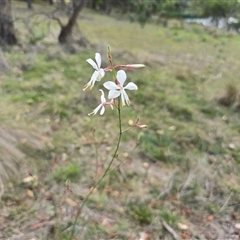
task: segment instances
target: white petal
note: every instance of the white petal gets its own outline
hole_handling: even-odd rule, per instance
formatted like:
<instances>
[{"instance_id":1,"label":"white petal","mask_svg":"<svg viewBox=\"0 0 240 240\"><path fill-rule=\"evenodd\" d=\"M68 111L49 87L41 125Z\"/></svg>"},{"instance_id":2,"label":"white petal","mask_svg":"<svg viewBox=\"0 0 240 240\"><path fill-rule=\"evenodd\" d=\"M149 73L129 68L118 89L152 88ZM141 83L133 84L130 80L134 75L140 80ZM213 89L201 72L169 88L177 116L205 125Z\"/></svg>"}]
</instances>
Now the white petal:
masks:
<instances>
[{"instance_id":1,"label":"white petal","mask_svg":"<svg viewBox=\"0 0 240 240\"><path fill-rule=\"evenodd\" d=\"M111 90L121 89L115 84L115 83L111 81L108 81L103 84L103 85L106 89Z\"/></svg>"},{"instance_id":2,"label":"white petal","mask_svg":"<svg viewBox=\"0 0 240 240\"><path fill-rule=\"evenodd\" d=\"M102 106L102 104L98 105L94 110L93 109L94 115L99 111Z\"/></svg>"},{"instance_id":3,"label":"white petal","mask_svg":"<svg viewBox=\"0 0 240 240\"><path fill-rule=\"evenodd\" d=\"M91 77L91 80L89 81L94 81L94 83L97 79L99 74L98 71L94 71L94 72Z\"/></svg>"},{"instance_id":4,"label":"white petal","mask_svg":"<svg viewBox=\"0 0 240 240\"><path fill-rule=\"evenodd\" d=\"M102 108L100 112L100 115L103 115L105 111L105 107L103 105Z\"/></svg>"},{"instance_id":5,"label":"white petal","mask_svg":"<svg viewBox=\"0 0 240 240\"><path fill-rule=\"evenodd\" d=\"M102 68L101 70L100 68L99 73L102 79L105 75L105 72Z\"/></svg>"},{"instance_id":6,"label":"white petal","mask_svg":"<svg viewBox=\"0 0 240 240\"><path fill-rule=\"evenodd\" d=\"M98 72L96 70L92 75L90 81L84 86L83 91L85 91L89 86L90 88L91 90L94 85L96 81L98 76Z\"/></svg>"},{"instance_id":7,"label":"white petal","mask_svg":"<svg viewBox=\"0 0 240 240\"><path fill-rule=\"evenodd\" d=\"M106 101L103 90L100 89L99 92L100 90L102 94L101 95L101 103L107 102Z\"/></svg>"},{"instance_id":8,"label":"white petal","mask_svg":"<svg viewBox=\"0 0 240 240\"><path fill-rule=\"evenodd\" d=\"M137 90L138 89L137 85L132 82L128 83L124 88L124 89L133 90Z\"/></svg>"},{"instance_id":9,"label":"white petal","mask_svg":"<svg viewBox=\"0 0 240 240\"><path fill-rule=\"evenodd\" d=\"M91 89L93 87L98 77L98 71L95 71L92 75L90 81L89 80L88 84L90 87Z\"/></svg>"},{"instance_id":10,"label":"white petal","mask_svg":"<svg viewBox=\"0 0 240 240\"><path fill-rule=\"evenodd\" d=\"M127 76L124 70L119 70L117 73L117 79L119 82L122 87L127 78Z\"/></svg>"},{"instance_id":11,"label":"white petal","mask_svg":"<svg viewBox=\"0 0 240 240\"><path fill-rule=\"evenodd\" d=\"M122 90L126 104L129 105L130 105L130 101L128 96L126 92L124 91L126 90Z\"/></svg>"},{"instance_id":12,"label":"white petal","mask_svg":"<svg viewBox=\"0 0 240 240\"><path fill-rule=\"evenodd\" d=\"M101 69L97 71L98 73L98 75L96 81L102 81L100 80L104 77L105 73L103 69L102 68L103 72L102 73Z\"/></svg>"},{"instance_id":13,"label":"white petal","mask_svg":"<svg viewBox=\"0 0 240 240\"><path fill-rule=\"evenodd\" d=\"M97 64L99 70L101 66L101 56L98 52L97 54L96 52L95 57Z\"/></svg>"},{"instance_id":14,"label":"white petal","mask_svg":"<svg viewBox=\"0 0 240 240\"><path fill-rule=\"evenodd\" d=\"M125 102L124 93L125 92L121 91L121 98L122 106L125 106Z\"/></svg>"},{"instance_id":15,"label":"white petal","mask_svg":"<svg viewBox=\"0 0 240 240\"><path fill-rule=\"evenodd\" d=\"M100 70L99 69L96 63L91 59L87 59L86 61L96 70Z\"/></svg>"},{"instance_id":16,"label":"white petal","mask_svg":"<svg viewBox=\"0 0 240 240\"><path fill-rule=\"evenodd\" d=\"M98 105L93 111L94 112L87 114L90 115L95 115L99 110L102 106L102 104Z\"/></svg>"},{"instance_id":17,"label":"white petal","mask_svg":"<svg viewBox=\"0 0 240 240\"><path fill-rule=\"evenodd\" d=\"M117 90L113 89L115 90L110 90L108 96L109 99L113 99L117 98L120 94L120 92L121 91Z\"/></svg>"}]
</instances>

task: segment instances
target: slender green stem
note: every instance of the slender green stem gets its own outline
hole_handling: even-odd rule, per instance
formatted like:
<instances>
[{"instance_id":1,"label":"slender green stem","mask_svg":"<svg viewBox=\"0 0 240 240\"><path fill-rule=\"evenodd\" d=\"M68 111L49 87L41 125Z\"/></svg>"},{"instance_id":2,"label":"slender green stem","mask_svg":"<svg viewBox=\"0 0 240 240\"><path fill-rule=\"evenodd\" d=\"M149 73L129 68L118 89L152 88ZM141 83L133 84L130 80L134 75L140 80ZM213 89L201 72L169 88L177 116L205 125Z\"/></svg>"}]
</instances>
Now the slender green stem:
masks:
<instances>
[{"instance_id":1,"label":"slender green stem","mask_svg":"<svg viewBox=\"0 0 240 240\"><path fill-rule=\"evenodd\" d=\"M88 200L94 189L99 185L102 180L108 173L113 162L116 158L118 154L118 151L120 144L123 132L122 131L121 112L121 102L119 98L118 100L118 108L117 106L118 112L118 120L119 134L118 139L114 153L113 152L112 158L106 169L103 174L100 178L94 185L86 196L79 208L78 208L76 216L74 220L72 229L70 235L69 240L72 240L74 236L75 231L75 227L79 218L83 208L85 204Z\"/></svg>"},{"instance_id":2,"label":"slender green stem","mask_svg":"<svg viewBox=\"0 0 240 240\"><path fill-rule=\"evenodd\" d=\"M128 131L134 127L132 126L122 131L122 133L124 133Z\"/></svg>"},{"instance_id":3,"label":"slender green stem","mask_svg":"<svg viewBox=\"0 0 240 240\"><path fill-rule=\"evenodd\" d=\"M97 177L97 173L99 165L98 150L98 146L95 134L95 128L93 133L94 143L95 154L96 164L96 170L95 177L96 175L95 181Z\"/></svg>"}]
</instances>

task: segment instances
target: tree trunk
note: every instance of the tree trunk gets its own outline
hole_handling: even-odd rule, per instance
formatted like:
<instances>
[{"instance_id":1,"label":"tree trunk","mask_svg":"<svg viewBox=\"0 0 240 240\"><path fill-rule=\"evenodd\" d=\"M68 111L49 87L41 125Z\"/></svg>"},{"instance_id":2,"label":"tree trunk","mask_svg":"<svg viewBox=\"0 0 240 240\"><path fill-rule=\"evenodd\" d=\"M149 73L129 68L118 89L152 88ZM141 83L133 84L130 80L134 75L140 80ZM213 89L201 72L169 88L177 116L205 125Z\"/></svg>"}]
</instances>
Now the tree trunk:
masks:
<instances>
[{"instance_id":1,"label":"tree trunk","mask_svg":"<svg viewBox=\"0 0 240 240\"><path fill-rule=\"evenodd\" d=\"M67 43L69 39L71 36L73 28L77 20L77 18L80 12L83 8L84 6L85 0L80 0L80 2L74 6L73 12L68 21L67 25L61 27L61 31L59 35L58 39L61 44ZM73 1L73 4L75 4L75 1Z\"/></svg>"},{"instance_id":2,"label":"tree trunk","mask_svg":"<svg viewBox=\"0 0 240 240\"><path fill-rule=\"evenodd\" d=\"M0 0L0 44L7 44L12 45L17 44L17 39L15 33L13 22L11 4L11 0Z\"/></svg>"},{"instance_id":3,"label":"tree trunk","mask_svg":"<svg viewBox=\"0 0 240 240\"><path fill-rule=\"evenodd\" d=\"M101 11L109 15L110 15L112 9L112 5L111 2L112 4L111 0L107 0L103 1L100 5L100 11Z\"/></svg>"},{"instance_id":4,"label":"tree trunk","mask_svg":"<svg viewBox=\"0 0 240 240\"><path fill-rule=\"evenodd\" d=\"M32 9L32 0L27 0L27 3L28 9Z\"/></svg>"}]
</instances>

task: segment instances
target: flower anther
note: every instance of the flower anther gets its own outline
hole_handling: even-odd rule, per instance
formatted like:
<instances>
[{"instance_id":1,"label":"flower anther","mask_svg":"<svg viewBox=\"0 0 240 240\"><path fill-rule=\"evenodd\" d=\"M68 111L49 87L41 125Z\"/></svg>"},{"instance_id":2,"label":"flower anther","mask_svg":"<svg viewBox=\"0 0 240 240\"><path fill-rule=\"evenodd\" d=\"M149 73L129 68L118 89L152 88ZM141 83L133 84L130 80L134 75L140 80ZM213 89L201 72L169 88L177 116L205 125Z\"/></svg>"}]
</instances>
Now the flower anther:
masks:
<instances>
[{"instance_id":1,"label":"flower anther","mask_svg":"<svg viewBox=\"0 0 240 240\"><path fill-rule=\"evenodd\" d=\"M138 88L136 84L132 82L128 83L125 87L123 86L127 78L127 76L124 70L119 70L116 77L117 79L116 83L111 81L107 81L107 82L103 84L105 88L109 90L108 98L110 99L114 99L120 96L121 96L122 107L123 105L124 107L127 103L128 107L130 105L130 101L128 96L125 90L137 90Z\"/></svg>"}]
</instances>

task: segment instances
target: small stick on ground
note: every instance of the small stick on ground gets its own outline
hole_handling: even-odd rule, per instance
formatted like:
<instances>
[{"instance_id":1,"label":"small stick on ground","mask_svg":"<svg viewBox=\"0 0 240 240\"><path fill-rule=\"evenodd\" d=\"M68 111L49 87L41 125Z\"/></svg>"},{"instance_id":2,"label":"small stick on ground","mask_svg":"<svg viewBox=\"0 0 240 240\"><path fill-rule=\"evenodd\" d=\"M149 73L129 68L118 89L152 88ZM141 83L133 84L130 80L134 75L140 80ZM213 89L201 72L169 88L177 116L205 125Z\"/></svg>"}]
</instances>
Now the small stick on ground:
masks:
<instances>
[{"instance_id":1,"label":"small stick on ground","mask_svg":"<svg viewBox=\"0 0 240 240\"><path fill-rule=\"evenodd\" d=\"M173 236L174 240L180 240L180 239L177 233L164 221L162 221L162 224L165 229Z\"/></svg>"},{"instance_id":2,"label":"small stick on ground","mask_svg":"<svg viewBox=\"0 0 240 240\"><path fill-rule=\"evenodd\" d=\"M227 206L231 198L233 193L231 192L230 194L223 205L220 209L219 212L222 212L224 209L225 211L225 209Z\"/></svg>"},{"instance_id":3,"label":"small stick on ground","mask_svg":"<svg viewBox=\"0 0 240 240\"><path fill-rule=\"evenodd\" d=\"M162 199L166 199L166 197L170 194L172 189L173 189L175 177L178 171L176 170L175 170L172 176L169 181L167 189L166 189L158 195L157 199L159 200Z\"/></svg>"}]
</instances>

